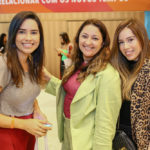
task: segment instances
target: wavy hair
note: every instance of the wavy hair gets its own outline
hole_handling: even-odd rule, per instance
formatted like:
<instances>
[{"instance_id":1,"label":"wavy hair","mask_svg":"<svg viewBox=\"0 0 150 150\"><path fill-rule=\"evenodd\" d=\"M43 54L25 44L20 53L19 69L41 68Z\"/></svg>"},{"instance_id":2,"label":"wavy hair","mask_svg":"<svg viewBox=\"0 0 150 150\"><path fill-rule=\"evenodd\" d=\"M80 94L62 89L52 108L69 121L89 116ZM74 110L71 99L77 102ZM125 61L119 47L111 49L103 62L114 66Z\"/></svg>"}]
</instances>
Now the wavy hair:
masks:
<instances>
[{"instance_id":1,"label":"wavy hair","mask_svg":"<svg viewBox=\"0 0 150 150\"><path fill-rule=\"evenodd\" d=\"M122 93L123 99L127 99L128 100L130 99L131 91L133 85L142 66L145 58L150 58L150 46L148 36L145 28L144 25L137 20L135 19L128 19L130 20L126 20L120 23L117 28L114 35L113 44L111 54L111 62L114 67L119 71L121 77L122 83ZM132 69L130 69L130 60L129 62L126 58L121 52L119 48L119 36L120 32L125 28L129 28L133 33L136 37L140 43L142 50L140 54L137 62L135 62Z\"/></svg>"},{"instance_id":2,"label":"wavy hair","mask_svg":"<svg viewBox=\"0 0 150 150\"><path fill-rule=\"evenodd\" d=\"M74 43L74 48L72 51L72 53L71 58L73 62L72 64L64 73L63 79L62 80L64 84L70 77L70 76L78 70L80 69L80 73L77 79L77 80L81 82L85 80L86 77L91 74L95 75L98 72L104 69L106 66L109 60L110 56L110 50L109 45L110 47L110 39L109 35L105 26L100 20L96 19L91 19L87 20L82 24L77 32ZM82 66L83 62L84 62L83 57L83 55L79 47L79 37L81 32L86 25L92 25L98 28L100 33L102 34L102 46L98 52L86 65Z\"/></svg>"},{"instance_id":3,"label":"wavy hair","mask_svg":"<svg viewBox=\"0 0 150 150\"><path fill-rule=\"evenodd\" d=\"M37 24L39 29L40 37L40 43L38 47L31 55L27 60L29 69L29 74L31 81L36 81L34 82L40 83L42 80L41 73L42 75L42 69L44 58L44 41L43 30L42 25L39 18L34 12L30 11L22 11L14 16L10 24L9 29L8 36L7 49L6 47L7 53L7 65L11 72L12 79L15 85L18 87L21 85L19 84L23 85L23 81L22 76L24 73L24 71L19 61L18 55L17 53L16 38L17 33L19 29L23 22L27 19L33 19Z\"/></svg>"}]
</instances>

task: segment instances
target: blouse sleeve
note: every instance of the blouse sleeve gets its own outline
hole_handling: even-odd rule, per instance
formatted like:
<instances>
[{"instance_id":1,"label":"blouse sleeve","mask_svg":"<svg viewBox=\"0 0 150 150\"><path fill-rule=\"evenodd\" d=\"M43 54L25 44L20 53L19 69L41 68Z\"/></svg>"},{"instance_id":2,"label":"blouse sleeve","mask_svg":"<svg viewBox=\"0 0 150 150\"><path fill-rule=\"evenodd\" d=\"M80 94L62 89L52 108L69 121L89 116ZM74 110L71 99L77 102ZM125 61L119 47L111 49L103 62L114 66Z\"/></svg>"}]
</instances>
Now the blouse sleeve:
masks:
<instances>
[{"instance_id":1,"label":"blouse sleeve","mask_svg":"<svg viewBox=\"0 0 150 150\"><path fill-rule=\"evenodd\" d=\"M9 73L8 68L6 62L6 58L5 60L4 56L1 55L0 58L0 85L2 88L3 89L8 85L10 81L9 82L10 78L10 71Z\"/></svg>"},{"instance_id":2,"label":"blouse sleeve","mask_svg":"<svg viewBox=\"0 0 150 150\"><path fill-rule=\"evenodd\" d=\"M45 92L52 94L52 95L56 96L56 91L58 86L60 86L61 82L61 80L53 76L52 76L46 87Z\"/></svg>"},{"instance_id":3,"label":"blouse sleeve","mask_svg":"<svg viewBox=\"0 0 150 150\"><path fill-rule=\"evenodd\" d=\"M120 78L118 72L117 72L112 69L105 71L104 72L101 78L99 78L97 90L97 103L95 121L95 130L93 144L93 150L112 150L112 142L115 134L116 128L116 124L118 117L122 101L121 98L121 87Z\"/></svg>"}]
</instances>

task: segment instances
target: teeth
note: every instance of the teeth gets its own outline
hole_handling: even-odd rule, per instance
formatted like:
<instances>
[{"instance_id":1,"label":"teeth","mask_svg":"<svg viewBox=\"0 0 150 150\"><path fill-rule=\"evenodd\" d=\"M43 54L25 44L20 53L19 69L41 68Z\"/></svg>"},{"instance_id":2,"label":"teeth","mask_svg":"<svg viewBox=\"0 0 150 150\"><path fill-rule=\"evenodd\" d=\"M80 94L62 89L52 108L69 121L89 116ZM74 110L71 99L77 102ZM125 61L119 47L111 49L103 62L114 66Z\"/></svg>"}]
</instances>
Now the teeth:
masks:
<instances>
[{"instance_id":1,"label":"teeth","mask_svg":"<svg viewBox=\"0 0 150 150\"><path fill-rule=\"evenodd\" d=\"M133 53L133 51L126 51L126 54L129 55Z\"/></svg>"},{"instance_id":2,"label":"teeth","mask_svg":"<svg viewBox=\"0 0 150 150\"><path fill-rule=\"evenodd\" d=\"M91 48L89 47L85 47L86 50L91 50Z\"/></svg>"},{"instance_id":3,"label":"teeth","mask_svg":"<svg viewBox=\"0 0 150 150\"><path fill-rule=\"evenodd\" d=\"M24 47L31 47L33 45L31 43L27 43L22 45L24 45Z\"/></svg>"}]
</instances>

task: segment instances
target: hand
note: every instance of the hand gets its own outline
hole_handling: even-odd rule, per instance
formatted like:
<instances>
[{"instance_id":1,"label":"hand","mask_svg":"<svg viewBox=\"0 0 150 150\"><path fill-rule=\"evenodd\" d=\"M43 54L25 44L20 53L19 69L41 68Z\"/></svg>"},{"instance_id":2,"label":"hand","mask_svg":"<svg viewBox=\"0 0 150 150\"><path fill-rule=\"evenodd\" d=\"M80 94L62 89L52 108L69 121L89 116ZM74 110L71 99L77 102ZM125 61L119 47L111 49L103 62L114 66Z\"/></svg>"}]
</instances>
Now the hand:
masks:
<instances>
[{"instance_id":1,"label":"hand","mask_svg":"<svg viewBox=\"0 0 150 150\"><path fill-rule=\"evenodd\" d=\"M60 49L61 50L60 48L56 48L56 50L59 56L61 53Z\"/></svg>"},{"instance_id":2,"label":"hand","mask_svg":"<svg viewBox=\"0 0 150 150\"><path fill-rule=\"evenodd\" d=\"M24 119L22 120L23 124L23 129L25 130L29 133L37 137L45 136L48 130L51 130L51 127L48 127L44 125L48 122L42 120L36 119Z\"/></svg>"},{"instance_id":3,"label":"hand","mask_svg":"<svg viewBox=\"0 0 150 150\"><path fill-rule=\"evenodd\" d=\"M38 119L46 121L47 124L48 122L46 115L40 110L34 110L33 117L34 119Z\"/></svg>"}]
</instances>

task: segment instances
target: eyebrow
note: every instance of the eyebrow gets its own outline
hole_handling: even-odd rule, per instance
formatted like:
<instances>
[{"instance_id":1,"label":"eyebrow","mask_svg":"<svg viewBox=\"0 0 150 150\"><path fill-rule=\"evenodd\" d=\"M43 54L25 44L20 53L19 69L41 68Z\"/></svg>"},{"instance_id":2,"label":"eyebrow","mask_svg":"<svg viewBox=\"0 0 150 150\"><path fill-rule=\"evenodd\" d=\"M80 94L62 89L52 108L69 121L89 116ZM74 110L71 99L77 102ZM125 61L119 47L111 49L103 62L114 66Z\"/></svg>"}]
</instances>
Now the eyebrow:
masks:
<instances>
[{"instance_id":1,"label":"eyebrow","mask_svg":"<svg viewBox=\"0 0 150 150\"><path fill-rule=\"evenodd\" d=\"M39 31L39 29L31 29L31 31ZM22 28L21 28L18 30L27 30Z\"/></svg>"},{"instance_id":2,"label":"eyebrow","mask_svg":"<svg viewBox=\"0 0 150 150\"><path fill-rule=\"evenodd\" d=\"M100 36L95 34L91 36L99 37ZM81 34L81 35L84 34L88 35L88 33L84 32L82 33Z\"/></svg>"},{"instance_id":3,"label":"eyebrow","mask_svg":"<svg viewBox=\"0 0 150 150\"><path fill-rule=\"evenodd\" d=\"M136 38L136 36L134 35L132 36L130 36L125 39L133 38ZM119 39L120 42L122 39Z\"/></svg>"}]
</instances>

